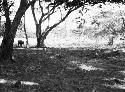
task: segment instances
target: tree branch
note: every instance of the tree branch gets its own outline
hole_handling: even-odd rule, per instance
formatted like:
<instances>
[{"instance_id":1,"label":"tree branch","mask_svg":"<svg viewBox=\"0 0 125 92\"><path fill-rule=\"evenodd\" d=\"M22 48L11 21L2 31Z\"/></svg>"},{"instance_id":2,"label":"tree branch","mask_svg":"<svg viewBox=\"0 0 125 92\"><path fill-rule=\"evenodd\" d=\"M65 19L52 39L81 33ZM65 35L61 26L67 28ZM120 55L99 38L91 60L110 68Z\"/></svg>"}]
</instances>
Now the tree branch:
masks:
<instances>
[{"instance_id":1,"label":"tree branch","mask_svg":"<svg viewBox=\"0 0 125 92\"><path fill-rule=\"evenodd\" d=\"M6 23L9 23L10 21L9 11L8 4L7 0L4 0L2 4L3 5L3 9L5 13L6 21Z\"/></svg>"},{"instance_id":2,"label":"tree branch","mask_svg":"<svg viewBox=\"0 0 125 92\"><path fill-rule=\"evenodd\" d=\"M29 1L28 6L35 4L35 2L38 0L31 0L33 1Z\"/></svg>"},{"instance_id":3,"label":"tree branch","mask_svg":"<svg viewBox=\"0 0 125 92\"><path fill-rule=\"evenodd\" d=\"M39 21L39 24L40 24L45 21L47 18L50 17L50 15L54 13L55 9L57 6L54 5L53 8L49 11L47 13L44 13L44 14L43 13ZM49 8L49 5L46 7ZM46 16L46 17L45 16ZM45 18L44 17L45 17ZM44 18L44 19L43 18Z\"/></svg>"},{"instance_id":4,"label":"tree branch","mask_svg":"<svg viewBox=\"0 0 125 92\"><path fill-rule=\"evenodd\" d=\"M50 14L51 16L54 12L55 14L55 8L59 6L59 4L55 5L53 7L49 12L49 14L47 13L44 15L46 16L42 21L44 22L49 16L50 18ZM47 16L47 14L48 14L48 15Z\"/></svg>"},{"instance_id":5,"label":"tree branch","mask_svg":"<svg viewBox=\"0 0 125 92\"><path fill-rule=\"evenodd\" d=\"M46 16L42 21L44 22L49 16L50 18L50 14L51 16L54 12L55 14L54 9L52 12L48 14L47 12L48 16L47 14Z\"/></svg>"},{"instance_id":6,"label":"tree branch","mask_svg":"<svg viewBox=\"0 0 125 92\"><path fill-rule=\"evenodd\" d=\"M43 8L40 3L42 2L39 0L39 4L42 14L43 15L44 15L43 10Z\"/></svg>"},{"instance_id":7,"label":"tree branch","mask_svg":"<svg viewBox=\"0 0 125 92\"><path fill-rule=\"evenodd\" d=\"M60 7L59 8L61 15L61 21L62 19L62 11Z\"/></svg>"},{"instance_id":8,"label":"tree branch","mask_svg":"<svg viewBox=\"0 0 125 92\"><path fill-rule=\"evenodd\" d=\"M45 32L42 33L42 36L44 36L48 35L51 30L64 21L65 21L65 20L69 15L69 14L75 10L76 10L81 7L78 7L80 6L74 8L72 7L71 7L65 16L65 17L62 18L62 20L52 26L48 29L48 27L45 31Z\"/></svg>"},{"instance_id":9,"label":"tree branch","mask_svg":"<svg viewBox=\"0 0 125 92\"><path fill-rule=\"evenodd\" d=\"M34 4L32 4L31 7L32 12L34 20L36 25L38 24L38 22L36 18L36 16L34 10Z\"/></svg>"},{"instance_id":10,"label":"tree branch","mask_svg":"<svg viewBox=\"0 0 125 92\"><path fill-rule=\"evenodd\" d=\"M9 6L8 9L12 8L11 7L12 5L13 7L14 3L13 1Z\"/></svg>"}]
</instances>

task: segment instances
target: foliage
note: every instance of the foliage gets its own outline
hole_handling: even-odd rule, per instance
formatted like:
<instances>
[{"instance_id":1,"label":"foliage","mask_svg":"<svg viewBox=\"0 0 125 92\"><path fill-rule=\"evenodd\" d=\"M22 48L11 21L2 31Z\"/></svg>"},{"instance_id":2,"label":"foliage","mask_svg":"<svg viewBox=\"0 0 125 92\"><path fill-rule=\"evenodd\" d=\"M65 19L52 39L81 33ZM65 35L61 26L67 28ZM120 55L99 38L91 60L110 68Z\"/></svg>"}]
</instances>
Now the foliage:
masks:
<instances>
[{"instance_id":1,"label":"foliage","mask_svg":"<svg viewBox=\"0 0 125 92\"><path fill-rule=\"evenodd\" d=\"M35 9L34 11L35 8L33 4L31 8L32 10L32 12L36 26L36 35L38 39L42 38L40 39L42 40L41 43L39 39L38 41L37 39L37 46L40 47L40 44L44 44L44 41L51 30L64 21L65 21L65 20L69 15L71 13L75 10L76 10L81 7L84 6L78 2L76 0L75 2L77 2L78 3L74 3L74 2L75 1L61 0L62 1L54 0L54 2L47 3L43 1L42 1L37 2L39 3L39 8L36 9L40 9L41 15L39 19L35 18L37 17L35 13ZM51 16L52 15L58 11L61 11L62 10L66 12L62 15L65 15L60 17L62 18L59 20L57 21L59 22L54 23L51 25L50 26L49 21L52 19L50 18ZM43 24L45 29L43 30L45 31L41 32L41 24ZM45 24L48 19L48 25L44 25L44 22ZM46 4L46 6L43 5ZM47 9L46 10L46 11L43 10ZM77 4L79 5L74 5Z\"/></svg>"},{"instance_id":2,"label":"foliage","mask_svg":"<svg viewBox=\"0 0 125 92\"><path fill-rule=\"evenodd\" d=\"M107 36L111 34L115 36L116 36L122 33L123 35L124 32L122 28L123 28L123 20L120 18L113 18L115 19L111 19L106 21L102 23L100 27L101 31L96 34L95 35L95 36L99 35L103 36Z\"/></svg>"},{"instance_id":3,"label":"foliage","mask_svg":"<svg viewBox=\"0 0 125 92\"><path fill-rule=\"evenodd\" d=\"M90 37L97 37L101 36L99 37L104 37L112 35L116 36L115 37L119 35L123 35L125 31L124 30L125 26L123 25L125 24L124 21L124 11L120 10L114 10L114 8L112 5L113 5L117 6L115 8L117 8L122 9L119 7L123 7L119 5L121 4L110 4L112 3L108 4L108 5L107 4L101 7L101 9L98 5L96 9L99 9L97 15L96 13L93 17L92 15L93 21L92 19L91 24L93 28L92 29L94 30L92 30L88 28L88 30L85 29L84 33L88 35L90 35ZM111 10L107 9L105 11L106 6L108 6L109 5L110 5L109 8L110 6Z\"/></svg>"},{"instance_id":4,"label":"foliage","mask_svg":"<svg viewBox=\"0 0 125 92\"><path fill-rule=\"evenodd\" d=\"M5 11L8 10L9 11L9 15L10 15L14 12L16 11L11 7L14 6L14 1L12 0L8 0L6 4L5 0L1 0L0 6L1 16L5 16ZM4 8L5 6L6 8L7 9Z\"/></svg>"}]
</instances>

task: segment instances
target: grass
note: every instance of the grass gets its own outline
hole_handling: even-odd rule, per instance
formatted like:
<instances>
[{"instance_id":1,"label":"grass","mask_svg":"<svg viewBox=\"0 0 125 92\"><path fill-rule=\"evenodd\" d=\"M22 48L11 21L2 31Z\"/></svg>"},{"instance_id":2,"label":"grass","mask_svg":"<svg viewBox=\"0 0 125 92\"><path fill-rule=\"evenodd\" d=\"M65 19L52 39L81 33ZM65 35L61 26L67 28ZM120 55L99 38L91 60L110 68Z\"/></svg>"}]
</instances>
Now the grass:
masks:
<instances>
[{"instance_id":1,"label":"grass","mask_svg":"<svg viewBox=\"0 0 125 92\"><path fill-rule=\"evenodd\" d=\"M1 79L13 80L28 81L38 83L40 84L38 85L31 86L27 85L21 85L18 87L14 87L14 84L10 83L2 84L0 84L0 92L97 92L124 92L124 90L122 89L116 88L112 88L115 83L115 82L111 80L107 80L105 79L116 78L122 80L123 80L125 75L119 72L125 70L124 65L125 64L124 59L124 55L123 53L119 56L116 58L111 58L107 59L101 58L97 58L93 57L94 53L94 51L90 50L77 50L59 49L49 48L45 51L41 50L25 49L14 49L14 59L16 62L15 64L3 65L1 65L0 76ZM80 64L85 64L90 65L104 69L105 70L91 70L89 71L80 69L78 65ZM71 63L71 61L76 61L80 63L76 64ZM105 86L105 84L107 85L111 85L112 87ZM122 60L120 59L123 58Z\"/></svg>"}]
</instances>

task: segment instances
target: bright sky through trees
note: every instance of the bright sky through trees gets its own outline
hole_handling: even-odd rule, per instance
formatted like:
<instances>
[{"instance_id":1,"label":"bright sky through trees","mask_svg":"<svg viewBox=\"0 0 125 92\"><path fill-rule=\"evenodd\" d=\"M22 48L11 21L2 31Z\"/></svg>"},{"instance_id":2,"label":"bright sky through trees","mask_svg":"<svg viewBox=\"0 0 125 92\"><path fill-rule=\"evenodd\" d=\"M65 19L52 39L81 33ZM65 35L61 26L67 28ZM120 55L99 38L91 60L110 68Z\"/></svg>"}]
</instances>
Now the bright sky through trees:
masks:
<instances>
[{"instance_id":1,"label":"bright sky through trees","mask_svg":"<svg viewBox=\"0 0 125 92\"><path fill-rule=\"evenodd\" d=\"M66 21L60 24L59 26L61 26L65 29L66 27L66 30L63 30L63 32L66 32L67 36L67 37L65 36L66 41L67 41L69 42L64 42L60 39L62 39L61 35L66 34L64 33L59 32L60 34L59 38L54 38L54 34L50 33L50 34L47 39L48 41L48 43L55 45L55 43L60 42L60 44L65 43L72 43L72 42L76 43L79 42L75 39L70 37L69 35L71 35L70 33L70 29L76 29L77 27L75 20L76 17L80 17L79 16L83 18L84 20L85 18L86 23L84 25L85 28L88 27L92 26L91 23L93 19L94 16L98 16L101 11L110 11L112 12L121 11L119 10L124 11L125 9L125 5L119 4L120 5L114 4L106 3L106 5L103 5L102 3L102 8L98 8L100 4L99 4L92 6L85 6L86 9L83 10L83 16L81 16L82 15L78 12L80 11L76 11L72 12L66 20ZM35 33L36 30L34 21L31 10L31 6L26 12L26 29L28 32L32 32L31 31ZM58 13L54 14L50 19L50 24L51 24L61 18L61 15L59 11ZM19 6L20 0L14 0L15 3L13 4L15 5L13 9L14 9L16 12ZM81 37L79 41L82 42L83 39L85 41L83 37ZM104 18L100 18L99 21L104 20ZM12 20L14 16L15 15L13 15ZM88 38L87 41L88 42L89 42ZM39 17L38 15L40 14L38 14L37 17ZM1 19L5 20L4 18ZM46 25L41 26L43 27ZM115 14L114 17L116 17ZM49 43L51 42L53 42L53 43ZM86 10L87 9L89 10ZM49 41L50 39L50 42ZM72 40L74 41L71 41Z\"/></svg>"},{"instance_id":2,"label":"bright sky through trees","mask_svg":"<svg viewBox=\"0 0 125 92\"><path fill-rule=\"evenodd\" d=\"M86 11L86 8L83 12L84 16L83 14L82 18L86 19L87 22L86 22L85 26L90 26L90 22L93 18L92 17L99 13L101 10L106 11L112 11L114 12L120 10L125 10L125 6L124 6L120 4L119 5L107 3L108 4L104 5L102 3L102 8L98 8L99 4L92 7L90 6L84 6L88 9L90 9ZM28 31L32 31L35 32L35 25L33 17L31 12L31 8L29 8L26 12L26 27ZM82 15L78 14L78 11L74 11L76 12L71 13L68 18L66 22L67 22L68 26L69 25L67 29L77 28L76 27L75 21L74 23L72 23L74 19L75 18ZM50 20L50 24L54 24L52 23L55 22L59 19L60 19L61 15L59 11L58 13L54 14L51 18ZM14 8L13 8L16 12L19 6L20 0L14 0L15 4L14 3ZM13 20L13 16L14 16L13 14L12 18ZM3 18L2 18L3 20L5 19ZM64 22L63 24L65 24Z\"/></svg>"}]
</instances>

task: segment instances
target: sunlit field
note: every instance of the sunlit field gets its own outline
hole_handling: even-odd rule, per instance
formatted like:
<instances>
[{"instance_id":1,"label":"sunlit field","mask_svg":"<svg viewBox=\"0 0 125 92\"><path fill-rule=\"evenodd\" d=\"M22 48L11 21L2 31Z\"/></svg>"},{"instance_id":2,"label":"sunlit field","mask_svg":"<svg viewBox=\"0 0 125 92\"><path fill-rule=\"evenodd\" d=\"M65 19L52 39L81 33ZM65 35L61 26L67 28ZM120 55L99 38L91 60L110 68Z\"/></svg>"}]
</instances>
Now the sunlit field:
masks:
<instances>
[{"instance_id":1,"label":"sunlit field","mask_svg":"<svg viewBox=\"0 0 125 92\"><path fill-rule=\"evenodd\" d=\"M114 44L115 45L111 46L106 45L108 44L108 40L106 39L90 39L86 37L82 37L78 38L77 36L77 38L73 37L67 37L63 39L64 38L55 38L57 37L53 38L55 37L51 38L53 37L49 37L45 40L45 44L47 47L62 48L82 48L86 47L99 48L111 48L109 47L114 48L123 47L124 43L124 42L118 39L118 38L114 40ZM35 47L37 43L37 39L35 38L28 38L29 46L30 47ZM15 38L14 41L14 47L17 47L18 43L18 40L23 40L24 42L23 48L24 47L26 47L26 38ZM2 42L2 38L0 38L0 43Z\"/></svg>"}]
</instances>

